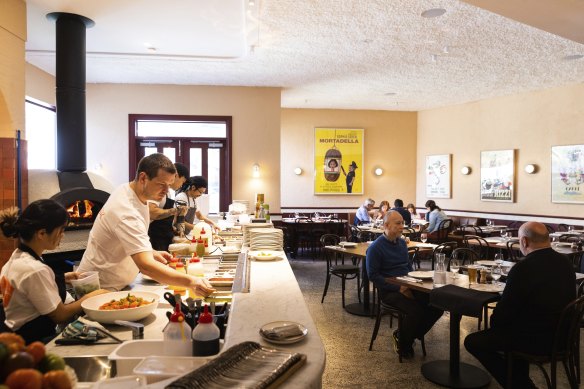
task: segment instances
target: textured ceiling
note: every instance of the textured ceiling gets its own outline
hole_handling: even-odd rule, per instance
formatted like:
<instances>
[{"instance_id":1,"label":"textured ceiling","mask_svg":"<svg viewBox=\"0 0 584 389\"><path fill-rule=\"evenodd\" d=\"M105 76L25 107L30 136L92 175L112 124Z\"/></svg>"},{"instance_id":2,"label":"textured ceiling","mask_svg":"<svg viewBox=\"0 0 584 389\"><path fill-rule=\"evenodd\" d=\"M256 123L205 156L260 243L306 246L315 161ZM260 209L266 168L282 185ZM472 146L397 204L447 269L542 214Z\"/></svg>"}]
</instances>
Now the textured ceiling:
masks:
<instances>
[{"instance_id":1,"label":"textured ceiling","mask_svg":"<svg viewBox=\"0 0 584 389\"><path fill-rule=\"evenodd\" d=\"M200 12L203 0L115 0L86 1L70 0L28 0L29 13L28 24L27 61L54 75L54 35L43 15L48 12L63 11L78 13L93 19L97 25L87 31L87 81L91 83L135 83L282 87L282 107L291 108L316 108L402 110L417 111L521 92L584 82L584 59L564 60L567 55L584 54L583 45L456 0L317 0L216 0L218 9ZM243 56L237 49L213 52L205 42L214 42L214 47L232 44L234 39L244 42ZM437 7L446 8L446 14L429 20L420 16L424 10ZM214 25L215 35L195 35L192 26ZM234 30L233 36L217 36L224 28ZM154 54L146 50L145 41L158 49ZM244 27L237 25L239 11ZM155 20L150 24L137 24L145 20Z\"/></svg>"}]
</instances>

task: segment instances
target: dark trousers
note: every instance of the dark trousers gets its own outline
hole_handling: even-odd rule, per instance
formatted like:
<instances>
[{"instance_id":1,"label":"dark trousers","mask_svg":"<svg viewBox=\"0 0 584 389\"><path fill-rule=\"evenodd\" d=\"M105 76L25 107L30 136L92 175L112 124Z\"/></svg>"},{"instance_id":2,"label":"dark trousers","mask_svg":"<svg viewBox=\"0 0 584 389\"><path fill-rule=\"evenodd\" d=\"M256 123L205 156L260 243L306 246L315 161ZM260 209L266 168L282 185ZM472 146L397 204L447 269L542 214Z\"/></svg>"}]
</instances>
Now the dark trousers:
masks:
<instances>
[{"instance_id":1,"label":"dark trousers","mask_svg":"<svg viewBox=\"0 0 584 389\"><path fill-rule=\"evenodd\" d=\"M422 339L425 334L430 330L435 323L442 315L443 311L433 307L429 306L429 294L412 290L414 299L410 299L399 292L391 292L384 294L381 298L384 303L391 305L401 310L406 314L399 331L399 335L400 349L406 351L411 349L415 338Z\"/></svg>"},{"instance_id":2,"label":"dark trousers","mask_svg":"<svg viewBox=\"0 0 584 389\"><path fill-rule=\"evenodd\" d=\"M489 372L498 382L502 387L507 388L507 365L506 350L512 350L533 352L534 343L521 345L525 343L520 336L514 336L508 331L501 331L493 328L473 333L467 336L464 342L465 347ZM513 373L512 378L512 382L513 388L535 388L529 377L529 365L526 361L519 359L514 359L512 369Z\"/></svg>"}]
</instances>

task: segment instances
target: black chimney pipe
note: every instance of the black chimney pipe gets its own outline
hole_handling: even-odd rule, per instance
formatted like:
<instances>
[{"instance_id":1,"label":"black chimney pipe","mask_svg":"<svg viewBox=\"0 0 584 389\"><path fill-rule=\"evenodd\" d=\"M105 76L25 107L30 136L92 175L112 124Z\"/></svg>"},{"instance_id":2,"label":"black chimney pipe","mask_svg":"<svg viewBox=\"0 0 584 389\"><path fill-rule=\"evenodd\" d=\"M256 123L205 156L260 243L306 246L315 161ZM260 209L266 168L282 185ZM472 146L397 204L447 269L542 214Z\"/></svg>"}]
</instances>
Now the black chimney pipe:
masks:
<instances>
[{"instance_id":1,"label":"black chimney pipe","mask_svg":"<svg viewBox=\"0 0 584 389\"><path fill-rule=\"evenodd\" d=\"M56 78L57 134L57 170L61 172L84 172L86 168L86 30L95 24L91 19L75 14L60 12L55 12L47 15L47 19L56 21Z\"/></svg>"}]
</instances>

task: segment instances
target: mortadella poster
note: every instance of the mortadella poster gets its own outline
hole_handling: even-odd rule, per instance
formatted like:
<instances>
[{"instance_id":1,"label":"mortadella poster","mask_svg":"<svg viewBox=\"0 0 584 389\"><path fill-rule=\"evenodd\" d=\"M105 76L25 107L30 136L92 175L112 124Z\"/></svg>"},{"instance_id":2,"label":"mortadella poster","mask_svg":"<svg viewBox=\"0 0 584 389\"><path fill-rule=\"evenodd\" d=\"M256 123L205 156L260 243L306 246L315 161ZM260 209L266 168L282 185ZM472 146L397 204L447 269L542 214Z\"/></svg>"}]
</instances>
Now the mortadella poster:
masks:
<instances>
[{"instance_id":1,"label":"mortadella poster","mask_svg":"<svg viewBox=\"0 0 584 389\"><path fill-rule=\"evenodd\" d=\"M315 128L315 181L314 194L363 194L363 169L364 129L328 128Z\"/></svg>"}]
</instances>

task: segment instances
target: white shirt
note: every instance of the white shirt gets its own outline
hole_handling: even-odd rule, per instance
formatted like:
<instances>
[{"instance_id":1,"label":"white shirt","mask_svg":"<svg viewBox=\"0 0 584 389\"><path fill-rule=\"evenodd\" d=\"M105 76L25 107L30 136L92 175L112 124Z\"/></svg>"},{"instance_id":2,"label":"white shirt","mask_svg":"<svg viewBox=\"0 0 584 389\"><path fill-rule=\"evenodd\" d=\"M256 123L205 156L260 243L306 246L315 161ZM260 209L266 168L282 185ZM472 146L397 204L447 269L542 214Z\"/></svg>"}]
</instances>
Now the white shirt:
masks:
<instances>
[{"instance_id":1,"label":"white shirt","mask_svg":"<svg viewBox=\"0 0 584 389\"><path fill-rule=\"evenodd\" d=\"M149 209L147 204L142 203L128 183L119 187L113 192L100 212L90 232L89 241L78 270L79 272L92 271L99 271L100 284L101 288L119 290L130 284L140 272L130 255L153 250L147 233L149 224Z\"/></svg>"},{"instance_id":2,"label":"white shirt","mask_svg":"<svg viewBox=\"0 0 584 389\"><path fill-rule=\"evenodd\" d=\"M4 297L4 308L6 317L5 324L15 332L28 322L42 315L46 315L54 311L61 302L57 285L55 279L55 274L49 266L34 258L29 254L16 249L0 273L0 288ZM8 297L10 291L13 293Z\"/></svg>"}]
</instances>

